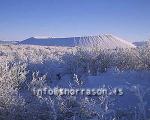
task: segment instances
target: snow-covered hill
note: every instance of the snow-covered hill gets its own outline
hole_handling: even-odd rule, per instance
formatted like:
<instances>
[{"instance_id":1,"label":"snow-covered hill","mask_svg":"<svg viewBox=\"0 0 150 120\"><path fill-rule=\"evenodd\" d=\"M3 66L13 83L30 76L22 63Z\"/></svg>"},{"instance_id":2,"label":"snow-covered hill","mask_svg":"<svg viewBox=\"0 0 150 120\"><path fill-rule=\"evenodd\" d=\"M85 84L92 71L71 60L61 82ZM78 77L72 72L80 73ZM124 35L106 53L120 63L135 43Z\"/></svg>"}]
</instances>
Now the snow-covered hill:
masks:
<instances>
[{"instance_id":1,"label":"snow-covered hill","mask_svg":"<svg viewBox=\"0 0 150 120\"><path fill-rule=\"evenodd\" d=\"M107 49L124 48L132 48L137 47L131 43L117 37L112 35L99 35L97 36L93 36L77 37L61 38L54 38L46 37L48 38L38 37L32 37L28 39L22 41L18 44L27 44L34 45L51 46L65 46L69 47L80 46L85 47L83 46L89 47L93 47L97 46L102 49Z\"/></svg>"},{"instance_id":2,"label":"snow-covered hill","mask_svg":"<svg viewBox=\"0 0 150 120\"><path fill-rule=\"evenodd\" d=\"M73 37L67 38L54 38L46 37L48 38L38 37L32 37L30 38L29 38L25 40L20 42L20 44L27 44L34 45L49 46L64 46L73 47L75 42L74 43L74 38ZM80 38L75 38L78 39Z\"/></svg>"}]
</instances>

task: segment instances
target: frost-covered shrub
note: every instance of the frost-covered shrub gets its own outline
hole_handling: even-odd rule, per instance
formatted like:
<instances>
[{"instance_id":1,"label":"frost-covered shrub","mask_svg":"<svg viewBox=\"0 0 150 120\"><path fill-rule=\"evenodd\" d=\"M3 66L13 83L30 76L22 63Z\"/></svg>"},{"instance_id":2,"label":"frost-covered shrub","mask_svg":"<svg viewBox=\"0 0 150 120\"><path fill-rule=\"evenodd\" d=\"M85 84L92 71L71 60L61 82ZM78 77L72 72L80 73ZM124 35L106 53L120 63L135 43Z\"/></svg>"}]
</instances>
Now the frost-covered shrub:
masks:
<instances>
[{"instance_id":1,"label":"frost-covered shrub","mask_svg":"<svg viewBox=\"0 0 150 120\"><path fill-rule=\"evenodd\" d=\"M13 93L15 95L20 88L22 84L23 84L26 79L26 75L27 73L26 69L26 65L25 63L15 62L17 63L13 62L15 63L9 62L3 62L5 63L1 63L0 68L0 92L1 98L0 96L1 101L0 99L1 103L3 100L4 104L5 104L9 103L10 105L12 100L13 102L13 98L10 97L13 97Z\"/></svg>"},{"instance_id":2,"label":"frost-covered shrub","mask_svg":"<svg viewBox=\"0 0 150 120\"><path fill-rule=\"evenodd\" d=\"M119 50L115 50L114 54L113 52L113 58L112 56L113 60L113 66L115 66L119 69L122 70L137 70L142 69L143 64L141 60L140 55L137 49L117 49Z\"/></svg>"},{"instance_id":3,"label":"frost-covered shrub","mask_svg":"<svg viewBox=\"0 0 150 120\"><path fill-rule=\"evenodd\" d=\"M101 73L106 72L110 68L116 68L121 71L135 70L149 70L150 66L149 60L150 56L150 51L148 47L144 48L128 49L102 50L96 47L94 48L65 48L61 47L21 46L0 46L0 88L0 119L23 120L87 120L97 119L102 120L126 120L124 119L140 120L140 117L136 115L141 115L145 119L147 114L143 97L137 89L136 95L138 96L139 100L139 108L135 110L135 108L130 109L117 109L113 106L115 101L110 95L102 96L51 96L45 95L40 97L32 93L32 88L41 88L53 86L57 86L57 84L59 88L64 81L61 80L69 79L69 85L72 84L71 87L79 88L86 83L84 83L83 78L86 79L90 75L101 75ZM53 80L57 80L53 84Z\"/></svg>"},{"instance_id":4,"label":"frost-covered shrub","mask_svg":"<svg viewBox=\"0 0 150 120\"><path fill-rule=\"evenodd\" d=\"M0 112L0 118L8 119L12 118L12 120L13 120L12 115L16 115L16 117L18 113L15 108L18 107L20 108L24 106L25 102L24 103L24 98L21 96L19 94L20 89L22 89L22 86L26 79L27 70L26 69L26 64L24 63L12 61L4 61L6 62L1 62L0 67Z\"/></svg>"},{"instance_id":5,"label":"frost-covered shrub","mask_svg":"<svg viewBox=\"0 0 150 120\"><path fill-rule=\"evenodd\" d=\"M149 62L150 54L149 56L150 51L149 48L147 48L143 50L143 48L125 49L104 50L96 49L83 49L78 48L76 53L75 54L71 54L69 55L73 57L68 57L70 61L68 61L66 62L75 61L70 65L73 65L69 67L76 69L73 71L75 72L79 69L83 69L84 73L88 73L91 75L99 75L99 73L106 72L108 68L117 68L121 71L128 70L141 70L148 69L150 65L149 66Z\"/></svg>"},{"instance_id":6,"label":"frost-covered shrub","mask_svg":"<svg viewBox=\"0 0 150 120\"><path fill-rule=\"evenodd\" d=\"M103 72L106 72L108 68L113 68L113 67L117 68L122 71L125 70L142 70L145 66L143 62L140 54L138 50L139 49L119 49L109 50L89 49L77 48L77 51L74 53L69 54L71 53L66 54L63 56L63 60L66 65L66 67L71 73L75 73L79 75L82 74L94 75L98 75Z\"/></svg>"},{"instance_id":7,"label":"frost-covered shrub","mask_svg":"<svg viewBox=\"0 0 150 120\"><path fill-rule=\"evenodd\" d=\"M138 48L138 51L140 55L140 60L142 61L143 65L143 69L145 69L150 70L150 46L148 47L145 46Z\"/></svg>"}]
</instances>

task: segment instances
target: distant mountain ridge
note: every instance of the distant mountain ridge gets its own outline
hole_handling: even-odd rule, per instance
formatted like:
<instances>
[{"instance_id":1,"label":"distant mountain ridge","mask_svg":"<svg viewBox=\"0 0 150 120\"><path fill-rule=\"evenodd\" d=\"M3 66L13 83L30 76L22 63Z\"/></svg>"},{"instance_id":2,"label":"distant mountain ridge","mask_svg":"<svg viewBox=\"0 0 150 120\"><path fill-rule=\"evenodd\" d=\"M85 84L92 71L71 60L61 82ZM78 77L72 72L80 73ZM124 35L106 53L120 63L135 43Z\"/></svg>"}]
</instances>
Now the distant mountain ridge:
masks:
<instances>
[{"instance_id":1,"label":"distant mountain ridge","mask_svg":"<svg viewBox=\"0 0 150 120\"><path fill-rule=\"evenodd\" d=\"M0 40L0 44L17 44L19 42L17 41L4 41Z\"/></svg>"},{"instance_id":2,"label":"distant mountain ridge","mask_svg":"<svg viewBox=\"0 0 150 120\"><path fill-rule=\"evenodd\" d=\"M141 41L139 42L133 42L134 45L138 47L142 46L146 44L146 41Z\"/></svg>"},{"instance_id":3,"label":"distant mountain ridge","mask_svg":"<svg viewBox=\"0 0 150 120\"><path fill-rule=\"evenodd\" d=\"M48 38L32 37L27 39L20 42L18 43L21 44L34 45L51 46L60 46L73 47L78 46L93 47L97 46L103 49L107 49L124 48L133 48L137 47L133 44L127 41L112 35L108 35L107 34L103 35L93 36L77 37L60 38L56 38L46 37Z\"/></svg>"}]
</instances>

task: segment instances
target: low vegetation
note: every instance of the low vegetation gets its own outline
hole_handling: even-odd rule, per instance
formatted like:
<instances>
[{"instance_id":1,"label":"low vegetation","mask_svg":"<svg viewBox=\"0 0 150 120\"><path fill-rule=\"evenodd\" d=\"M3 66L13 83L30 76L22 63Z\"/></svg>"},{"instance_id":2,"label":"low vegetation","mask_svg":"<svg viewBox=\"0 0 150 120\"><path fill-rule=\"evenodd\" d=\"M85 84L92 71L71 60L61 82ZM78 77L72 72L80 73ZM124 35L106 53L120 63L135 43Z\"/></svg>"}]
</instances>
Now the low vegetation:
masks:
<instances>
[{"instance_id":1,"label":"low vegetation","mask_svg":"<svg viewBox=\"0 0 150 120\"><path fill-rule=\"evenodd\" d=\"M115 106L117 100L116 96L111 96L108 94L100 96L47 96L37 96L32 93L33 88L41 88L54 86L61 87L61 83L64 78L70 79L70 86L82 87L82 83L86 84L87 81L84 79L90 76L100 76L102 75L111 69L115 69L118 73L123 73L127 71L132 71L140 73L144 71L149 72L150 68L150 46L144 46L139 48L129 49L102 50L96 47L94 48L85 48L57 47L35 46L9 45L0 45L0 120L146 120L150 119L149 112L150 107L148 102L150 98L149 93L150 93L149 89L144 89L145 86L134 84L132 88L126 88L135 95L138 102L136 106L132 107L124 108ZM149 75L146 80L150 80L150 76ZM107 88L109 86L103 86ZM74 74L76 77L74 78Z\"/></svg>"}]
</instances>

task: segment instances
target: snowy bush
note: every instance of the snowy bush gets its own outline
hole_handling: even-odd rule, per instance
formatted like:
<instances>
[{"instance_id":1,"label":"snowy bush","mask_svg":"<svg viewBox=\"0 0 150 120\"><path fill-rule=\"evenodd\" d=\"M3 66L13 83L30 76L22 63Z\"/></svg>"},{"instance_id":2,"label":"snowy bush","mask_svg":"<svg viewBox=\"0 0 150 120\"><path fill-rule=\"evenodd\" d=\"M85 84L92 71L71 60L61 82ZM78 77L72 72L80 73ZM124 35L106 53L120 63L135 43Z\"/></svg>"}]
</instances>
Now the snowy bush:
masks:
<instances>
[{"instance_id":1,"label":"snowy bush","mask_svg":"<svg viewBox=\"0 0 150 120\"><path fill-rule=\"evenodd\" d=\"M75 48L36 46L1 45L0 48L0 119L13 120L93 120L110 120L138 120L142 119L145 120L150 117L147 115L149 107L146 106L144 94L140 89L142 85L133 87L132 91L139 101L138 105L133 108L115 108L114 104L116 99L108 94L104 96L47 96L49 95L40 96L34 95L31 90L41 88L55 86L61 87L67 80L68 87L79 88L85 85L89 76L98 76L103 78L101 79L106 79L105 73L109 72L110 69L117 69L119 73L110 73L106 76L113 74L124 74L123 78L116 77L117 80L122 80L134 77L124 76L127 74L124 72L132 71L134 72L145 71L149 72L150 66L150 50L147 46L139 48L129 49L102 50L96 47L94 48L87 48L79 47ZM138 80L139 75L141 80L144 77L137 74L139 73L135 73ZM148 81L150 77L148 74L146 79Z\"/></svg>"}]
</instances>

